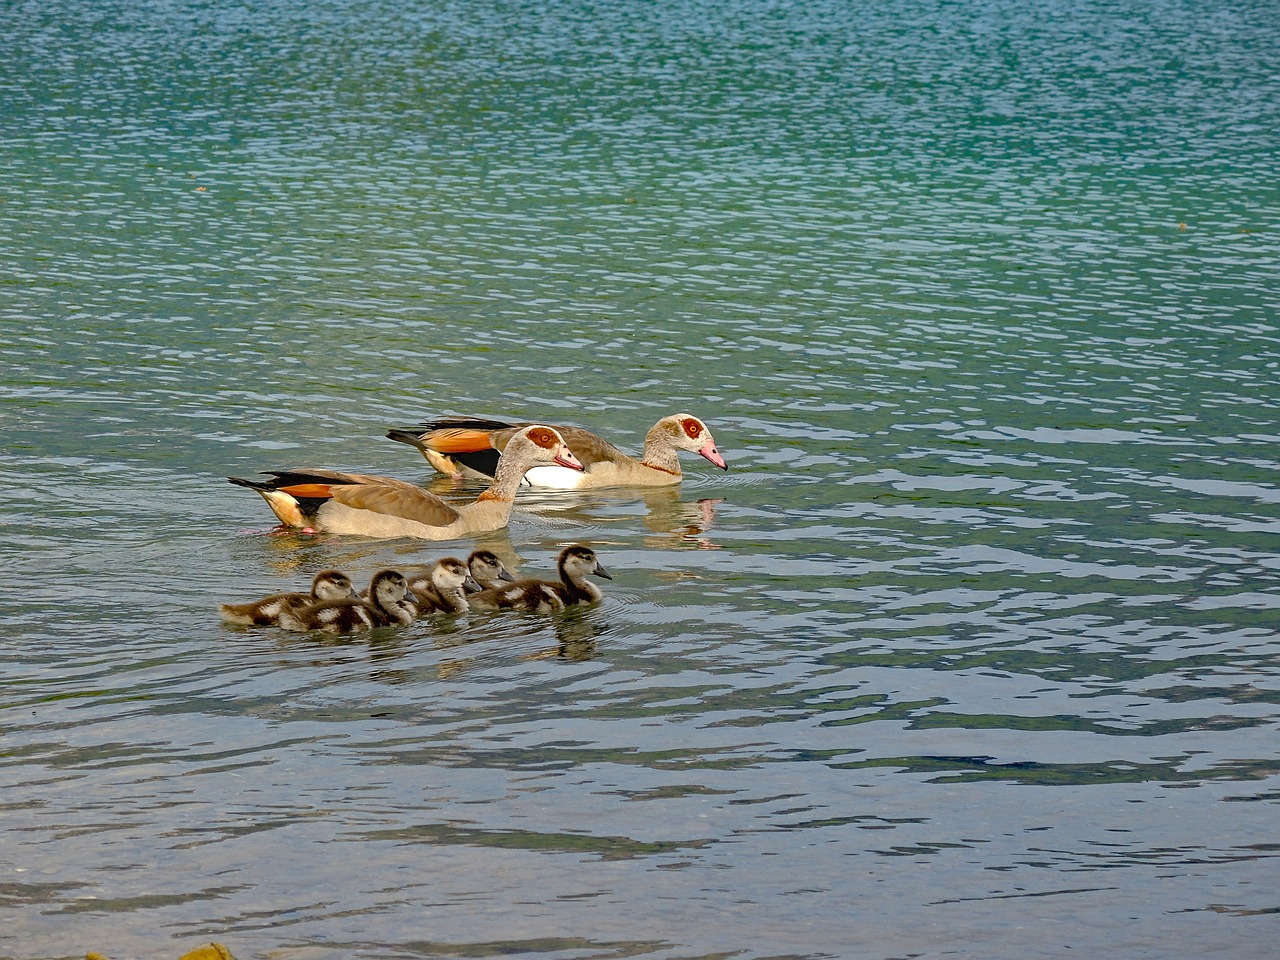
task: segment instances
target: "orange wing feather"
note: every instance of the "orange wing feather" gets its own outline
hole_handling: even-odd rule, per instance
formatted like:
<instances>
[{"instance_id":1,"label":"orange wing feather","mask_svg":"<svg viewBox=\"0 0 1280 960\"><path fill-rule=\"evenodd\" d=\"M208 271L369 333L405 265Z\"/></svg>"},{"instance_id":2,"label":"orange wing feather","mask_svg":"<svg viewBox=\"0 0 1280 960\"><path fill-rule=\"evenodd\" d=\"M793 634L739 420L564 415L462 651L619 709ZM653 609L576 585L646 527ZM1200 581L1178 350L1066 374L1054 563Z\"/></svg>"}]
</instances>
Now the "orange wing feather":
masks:
<instances>
[{"instance_id":1,"label":"orange wing feather","mask_svg":"<svg viewBox=\"0 0 1280 960\"><path fill-rule=\"evenodd\" d=\"M442 453L469 453L493 449L489 431L461 428L450 428L431 431L424 440L433 449Z\"/></svg>"},{"instance_id":2,"label":"orange wing feather","mask_svg":"<svg viewBox=\"0 0 1280 960\"><path fill-rule=\"evenodd\" d=\"M318 483L302 483L278 488L281 491L299 499L328 499L332 497L332 490L330 485Z\"/></svg>"}]
</instances>

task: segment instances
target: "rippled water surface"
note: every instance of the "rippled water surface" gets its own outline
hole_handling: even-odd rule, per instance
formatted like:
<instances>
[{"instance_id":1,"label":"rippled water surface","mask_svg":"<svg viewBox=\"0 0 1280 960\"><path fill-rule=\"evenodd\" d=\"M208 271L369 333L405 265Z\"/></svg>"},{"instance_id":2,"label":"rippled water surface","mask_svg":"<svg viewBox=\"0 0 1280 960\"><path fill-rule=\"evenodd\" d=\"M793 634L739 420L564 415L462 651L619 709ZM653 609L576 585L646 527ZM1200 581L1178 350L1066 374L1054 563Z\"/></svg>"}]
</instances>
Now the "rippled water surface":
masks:
<instances>
[{"instance_id":1,"label":"rippled water surface","mask_svg":"<svg viewBox=\"0 0 1280 960\"><path fill-rule=\"evenodd\" d=\"M171 958L210 938L249 958L547 958L1264 957L1277 935L1280 672L1280 189L1280 21L1271 2L763 2L120 2L6 3L0 85L0 634L0 956ZM473 547L281 532L260 500L224 477L309 464L392 474L462 500L481 486L437 479L415 451L381 438L387 427L450 411L581 423L634 450L657 417L680 410L709 421L731 472L688 456L683 486L660 492L522 493L509 529L481 538L523 572L547 574L562 544L590 542L614 576L602 605L555 618L471 615L347 640L223 626L216 604L301 586L330 565L358 578Z\"/></svg>"}]
</instances>

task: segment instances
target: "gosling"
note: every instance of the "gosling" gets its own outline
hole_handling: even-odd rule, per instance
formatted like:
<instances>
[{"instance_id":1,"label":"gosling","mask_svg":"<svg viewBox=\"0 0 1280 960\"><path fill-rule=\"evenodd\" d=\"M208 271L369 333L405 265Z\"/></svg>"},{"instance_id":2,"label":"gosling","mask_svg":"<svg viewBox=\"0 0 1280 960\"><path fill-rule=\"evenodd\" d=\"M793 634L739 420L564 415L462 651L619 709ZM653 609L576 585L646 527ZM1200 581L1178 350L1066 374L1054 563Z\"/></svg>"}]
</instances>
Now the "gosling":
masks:
<instances>
[{"instance_id":1,"label":"gosling","mask_svg":"<svg viewBox=\"0 0 1280 960\"><path fill-rule=\"evenodd\" d=\"M514 582L515 578L508 572L500 558L493 551L486 549L477 549L468 556L467 567L476 585L474 592L495 587L504 582Z\"/></svg>"},{"instance_id":2,"label":"gosling","mask_svg":"<svg viewBox=\"0 0 1280 960\"><path fill-rule=\"evenodd\" d=\"M349 576L337 570L326 570L317 574L313 579L310 593L295 592L274 594L253 602L238 604L220 604L220 611L223 619L230 623L248 626L278 626L281 615L287 611L292 613L319 602L346 599L356 596Z\"/></svg>"},{"instance_id":3,"label":"gosling","mask_svg":"<svg viewBox=\"0 0 1280 960\"><path fill-rule=\"evenodd\" d=\"M436 561L427 574L409 580L410 599L416 604L419 615L435 613L457 614L466 612L469 606L466 594L468 590L479 591L479 584L475 581L466 564L452 556Z\"/></svg>"},{"instance_id":4,"label":"gosling","mask_svg":"<svg viewBox=\"0 0 1280 960\"><path fill-rule=\"evenodd\" d=\"M555 613L573 605L597 603L602 599L603 593L597 585L586 579L590 574L609 580L613 579L590 548L574 544L561 551L557 564L560 582L530 578L518 580L510 584L481 591L469 598L470 605L478 609L499 610L518 610L537 613Z\"/></svg>"},{"instance_id":5,"label":"gosling","mask_svg":"<svg viewBox=\"0 0 1280 960\"><path fill-rule=\"evenodd\" d=\"M383 570L375 574L367 591L367 597L355 597L321 602L281 617L280 626L299 632L320 632L338 634L367 631L382 626L403 625L412 621L417 614L417 606L408 597L408 581L399 571Z\"/></svg>"}]
</instances>

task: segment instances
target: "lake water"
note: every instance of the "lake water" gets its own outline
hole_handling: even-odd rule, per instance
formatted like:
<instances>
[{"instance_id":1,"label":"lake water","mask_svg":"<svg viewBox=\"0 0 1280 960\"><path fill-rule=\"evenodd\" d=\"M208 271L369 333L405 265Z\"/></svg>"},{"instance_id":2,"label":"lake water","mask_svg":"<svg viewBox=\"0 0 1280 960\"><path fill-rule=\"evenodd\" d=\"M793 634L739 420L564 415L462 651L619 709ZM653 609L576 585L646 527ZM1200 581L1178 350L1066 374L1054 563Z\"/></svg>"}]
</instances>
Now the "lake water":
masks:
<instances>
[{"instance_id":1,"label":"lake water","mask_svg":"<svg viewBox=\"0 0 1280 960\"><path fill-rule=\"evenodd\" d=\"M855 958L1260 957L1272 954L1280 909L1280 185L1280 19L1272 2L1089 0L464 3L462 1L6 3L0 85L0 722L0 956L169 958L213 938L240 958ZM635 451L655 419L684 410L709 421L731 472L686 456L684 485L668 492L522 493L508 530L482 538L523 572L546 575L564 543L591 543L614 577L600 606L561 617L473 616L341 639L224 627L216 604L299 587L330 565L358 578L473 547L280 532L261 500L223 478L297 464L395 474L461 500L482 486L436 479L415 451L381 438L386 427L451 412L580 423Z\"/></svg>"}]
</instances>

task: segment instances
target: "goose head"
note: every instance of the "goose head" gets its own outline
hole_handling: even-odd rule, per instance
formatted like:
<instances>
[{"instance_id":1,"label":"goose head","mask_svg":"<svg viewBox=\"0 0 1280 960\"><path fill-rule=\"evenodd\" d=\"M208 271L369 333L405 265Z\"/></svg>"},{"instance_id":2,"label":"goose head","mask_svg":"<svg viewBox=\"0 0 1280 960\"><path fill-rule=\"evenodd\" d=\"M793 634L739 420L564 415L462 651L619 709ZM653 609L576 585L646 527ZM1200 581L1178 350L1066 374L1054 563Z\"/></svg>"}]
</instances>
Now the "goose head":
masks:
<instances>
[{"instance_id":1,"label":"goose head","mask_svg":"<svg viewBox=\"0 0 1280 960\"><path fill-rule=\"evenodd\" d=\"M573 581L582 581L587 575L594 575L604 579L613 580L611 576L599 561L594 551L587 547L575 544L565 548L561 552L558 561L558 565L563 577Z\"/></svg>"},{"instance_id":2,"label":"goose head","mask_svg":"<svg viewBox=\"0 0 1280 960\"><path fill-rule=\"evenodd\" d=\"M726 461L719 452L711 432L705 423L697 417L689 414L677 414L662 419L659 424L670 437L676 448L695 452L724 471L728 469Z\"/></svg>"},{"instance_id":3,"label":"goose head","mask_svg":"<svg viewBox=\"0 0 1280 960\"><path fill-rule=\"evenodd\" d=\"M322 601L345 599L357 596L349 576L337 570L325 570L317 574L313 580L311 593L316 600Z\"/></svg>"},{"instance_id":4,"label":"goose head","mask_svg":"<svg viewBox=\"0 0 1280 960\"><path fill-rule=\"evenodd\" d=\"M431 582L442 595L446 595L462 591L479 592L480 586L473 577L467 564L457 558L447 557L437 561L433 567L430 576Z\"/></svg>"},{"instance_id":5,"label":"goose head","mask_svg":"<svg viewBox=\"0 0 1280 960\"><path fill-rule=\"evenodd\" d=\"M467 561L467 566L471 576L478 589L485 589L495 586L501 582L511 582L515 579L506 569L500 558L492 551L485 549L477 549L470 554Z\"/></svg>"},{"instance_id":6,"label":"goose head","mask_svg":"<svg viewBox=\"0 0 1280 960\"><path fill-rule=\"evenodd\" d=\"M367 594L374 605L384 610L394 610L405 599L408 589L407 579L400 572L393 570L383 570L376 573L373 577Z\"/></svg>"},{"instance_id":7,"label":"goose head","mask_svg":"<svg viewBox=\"0 0 1280 960\"><path fill-rule=\"evenodd\" d=\"M559 432L552 427L536 424L525 428L512 437L503 451L503 457L516 456L520 462L530 465L553 464L579 471L585 470L583 465L571 451Z\"/></svg>"}]
</instances>

